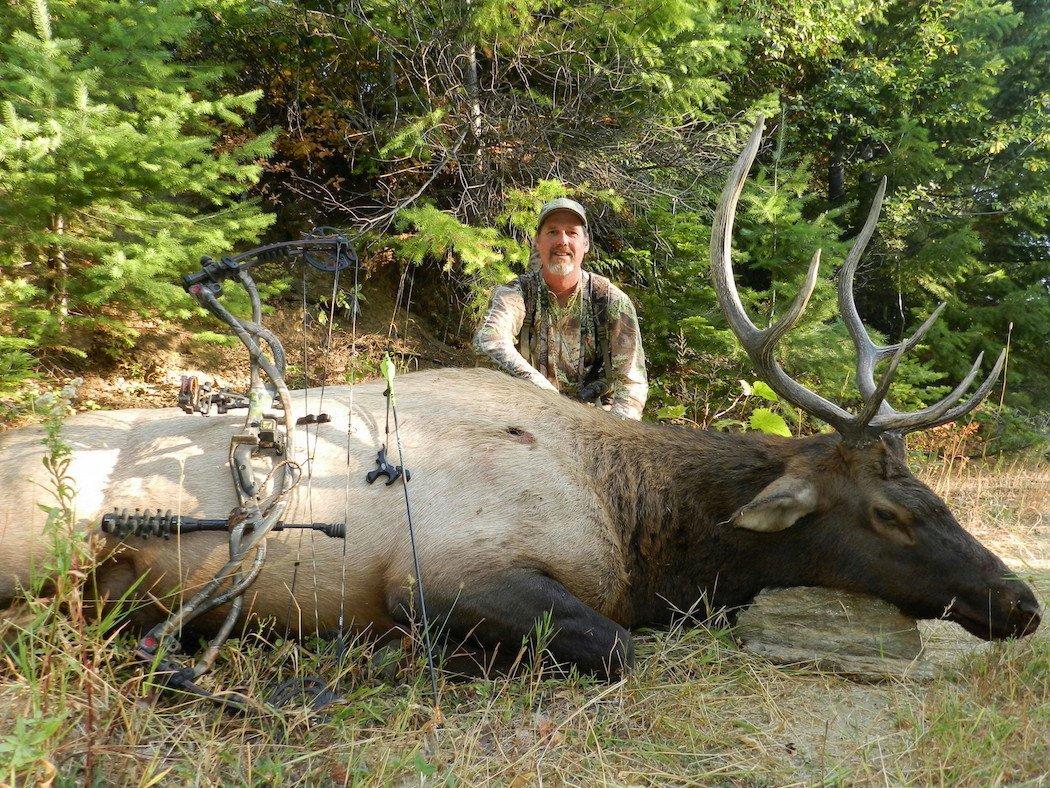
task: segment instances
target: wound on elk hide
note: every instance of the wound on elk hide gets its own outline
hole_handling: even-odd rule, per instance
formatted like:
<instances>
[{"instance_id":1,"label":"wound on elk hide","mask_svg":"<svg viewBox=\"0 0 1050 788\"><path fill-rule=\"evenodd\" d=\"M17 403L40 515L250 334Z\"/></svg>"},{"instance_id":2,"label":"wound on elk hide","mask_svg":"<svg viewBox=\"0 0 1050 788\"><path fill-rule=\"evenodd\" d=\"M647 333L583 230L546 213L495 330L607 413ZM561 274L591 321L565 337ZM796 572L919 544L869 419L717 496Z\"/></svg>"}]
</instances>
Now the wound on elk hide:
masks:
<instances>
[{"instance_id":1,"label":"wound on elk hide","mask_svg":"<svg viewBox=\"0 0 1050 788\"><path fill-rule=\"evenodd\" d=\"M523 428L515 426L511 426L506 429L507 434L515 438L517 442L534 447L536 442L535 436Z\"/></svg>"}]
</instances>

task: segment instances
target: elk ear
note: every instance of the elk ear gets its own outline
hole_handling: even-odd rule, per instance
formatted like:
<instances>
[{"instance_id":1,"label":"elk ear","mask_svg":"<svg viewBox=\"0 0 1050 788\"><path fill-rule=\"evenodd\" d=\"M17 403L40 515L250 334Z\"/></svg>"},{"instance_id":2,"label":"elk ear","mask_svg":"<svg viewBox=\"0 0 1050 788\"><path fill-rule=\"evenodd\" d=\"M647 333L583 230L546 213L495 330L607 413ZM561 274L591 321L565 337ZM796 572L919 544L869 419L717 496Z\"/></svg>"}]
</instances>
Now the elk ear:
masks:
<instances>
[{"instance_id":1,"label":"elk ear","mask_svg":"<svg viewBox=\"0 0 1050 788\"><path fill-rule=\"evenodd\" d=\"M783 475L759 492L753 500L741 508L732 518L733 524L737 527L760 532L775 532L789 528L800 518L816 509L817 503L817 492L813 485L804 478L791 475Z\"/></svg>"}]
</instances>

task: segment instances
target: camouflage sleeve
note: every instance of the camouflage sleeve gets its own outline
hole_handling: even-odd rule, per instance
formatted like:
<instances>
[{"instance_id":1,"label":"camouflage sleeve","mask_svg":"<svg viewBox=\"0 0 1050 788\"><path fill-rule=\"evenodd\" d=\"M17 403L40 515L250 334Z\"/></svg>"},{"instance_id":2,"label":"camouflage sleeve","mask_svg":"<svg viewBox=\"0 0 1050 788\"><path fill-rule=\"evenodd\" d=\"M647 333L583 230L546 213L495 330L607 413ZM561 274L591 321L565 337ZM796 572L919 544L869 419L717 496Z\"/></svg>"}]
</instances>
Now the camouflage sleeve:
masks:
<instances>
[{"instance_id":1,"label":"camouflage sleeve","mask_svg":"<svg viewBox=\"0 0 1050 788\"><path fill-rule=\"evenodd\" d=\"M489 310L475 335L473 344L476 352L490 358L498 368L513 376L527 380L542 388L556 391L555 387L519 353L516 344L524 319L524 303L520 287L515 283L495 288Z\"/></svg>"},{"instance_id":2,"label":"camouflage sleeve","mask_svg":"<svg viewBox=\"0 0 1050 788\"><path fill-rule=\"evenodd\" d=\"M611 325L610 338L613 372L611 381L612 389L612 400L611 413L640 421L648 393L648 386L644 354L636 312L633 303L625 294L615 293L609 304Z\"/></svg>"}]
</instances>

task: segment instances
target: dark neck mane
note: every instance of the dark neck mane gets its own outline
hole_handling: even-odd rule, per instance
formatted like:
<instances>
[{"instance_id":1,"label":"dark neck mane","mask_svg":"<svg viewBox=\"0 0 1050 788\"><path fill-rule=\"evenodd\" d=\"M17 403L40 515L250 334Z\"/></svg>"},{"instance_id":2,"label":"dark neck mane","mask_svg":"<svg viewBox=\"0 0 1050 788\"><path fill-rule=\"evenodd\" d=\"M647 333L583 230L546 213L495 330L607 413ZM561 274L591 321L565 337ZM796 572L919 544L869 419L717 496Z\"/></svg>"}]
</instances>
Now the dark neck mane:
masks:
<instances>
[{"instance_id":1,"label":"dark neck mane","mask_svg":"<svg viewBox=\"0 0 1050 788\"><path fill-rule=\"evenodd\" d=\"M703 617L722 608L747 604L768 581L756 553L769 546L770 537L733 528L728 522L733 513L782 473L787 459L803 442L753 434L730 434L685 428L623 423L616 432L604 431L583 440L585 456L592 458L592 480L625 549L631 599L621 616L631 625L666 623L678 611L692 611Z\"/></svg>"}]
</instances>

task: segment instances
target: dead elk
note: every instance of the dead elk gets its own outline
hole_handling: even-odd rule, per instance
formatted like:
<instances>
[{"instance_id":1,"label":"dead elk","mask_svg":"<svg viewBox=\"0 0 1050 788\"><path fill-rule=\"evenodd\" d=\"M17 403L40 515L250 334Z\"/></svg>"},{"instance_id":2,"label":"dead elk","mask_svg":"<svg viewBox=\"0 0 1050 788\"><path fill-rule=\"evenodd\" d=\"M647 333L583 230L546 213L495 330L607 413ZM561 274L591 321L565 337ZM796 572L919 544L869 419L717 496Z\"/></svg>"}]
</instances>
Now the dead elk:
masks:
<instances>
[{"instance_id":1,"label":"dead elk","mask_svg":"<svg viewBox=\"0 0 1050 788\"><path fill-rule=\"evenodd\" d=\"M427 604L445 634L472 660L515 653L541 617L549 613L553 632L546 645L555 660L612 678L633 664L632 627L666 624L681 610L739 610L763 588L813 585L874 594L916 618L948 617L982 639L1029 636L1041 622L1034 593L956 521L946 504L908 471L903 450L904 434L960 418L985 398L1003 366L1001 356L985 381L964 401L982 359L946 399L913 413L897 412L884 400L901 356L920 341L936 314L909 339L883 348L872 343L859 319L852 295L853 273L877 220L882 189L839 277L839 305L858 349L857 379L865 404L853 415L790 379L775 359L776 344L797 321L815 284L819 257L815 255L801 293L780 322L760 331L747 316L736 291L729 254L736 203L760 142L761 122L735 166L716 213L711 248L714 280L721 308L759 372L781 397L831 425L835 432L797 439L684 429L623 421L496 372L481 369L432 371L398 378L402 444L411 474L412 510ZM296 489L283 516L286 522L346 522L346 541L281 532L267 536L267 559L245 598L244 616L256 616L302 632L335 630L343 620L355 631L380 635L412 625L412 560L399 489L365 483L385 434L383 384L373 383L354 388L329 387L324 404L331 421L315 425L301 450L310 454L309 478ZM195 517L221 517L237 504L223 469L238 416L199 418L170 409L81 414L66 424L81 527L93 529L111 508L156 507ZM135 595L155 601L133 613L139 624L163 618L162 605L208 582L227 559L224 535L200 532L175 539L108 539L106 560L98 570L99 587L115 599L141 576ZM11 599L45 557L40 429L0 434L0 599ZM199 622L218 627L225 611L218 607ZM306 415L306 399L292 394L295 417ZM888 362L880 379L873 374L879 361Z\"/></svg>"}]
</instances>

